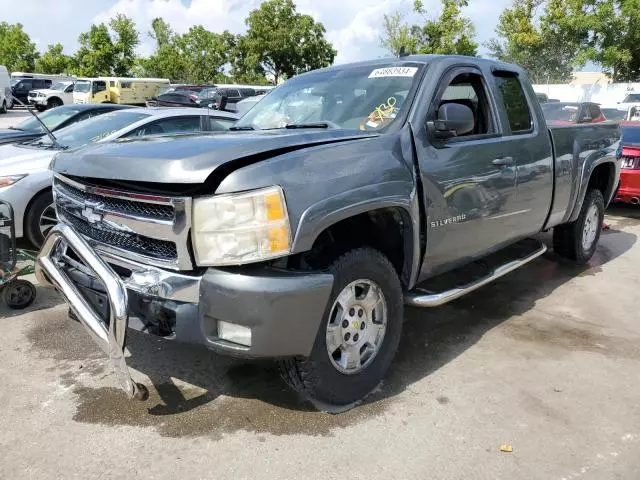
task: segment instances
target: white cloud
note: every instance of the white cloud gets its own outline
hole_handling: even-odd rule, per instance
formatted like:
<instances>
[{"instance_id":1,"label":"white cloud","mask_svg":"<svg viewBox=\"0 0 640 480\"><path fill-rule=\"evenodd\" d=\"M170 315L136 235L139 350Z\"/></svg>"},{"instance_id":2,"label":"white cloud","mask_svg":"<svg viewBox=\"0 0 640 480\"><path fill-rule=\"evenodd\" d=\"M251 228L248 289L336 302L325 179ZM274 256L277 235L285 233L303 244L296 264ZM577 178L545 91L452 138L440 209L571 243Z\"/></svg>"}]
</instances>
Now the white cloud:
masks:
<instances>
[{"instance_id":1,"label":"white cloud","mask_svg":"<svg viewBox=\"0 0 640 480\"><path fill-rule=\"evenodd\" d=\"M19 8L15 8L15 0L0 0L0 9L3 13L2 21L21 22L41 51L50 43L62 42L69 53L76 51L78 34L88 29L92 23L106 22L119 12L133 18L141 35L140 54L149 55L153 49L153 42L147 34L153 18L162 17L179 33L187 31L192 25L202 25L209 30L220 32L226 29L234 33L246 31L244 21L248 13L259 6L259 0L59 0L53 9L40 0L22 0ZM413 0L294 0L300 12L312 15L315 20L323 23L327 31L327 37L338 51L336 62L341 63L379 57L387 54L379 45L379 38L382 31L383 15L399 9L409 14ZM464 12L475 22L480 45L491 37L500 13L511 0L472 0ZM439 0L428 0L423 3L431 16L437 16L439 9ZM408 20L418 19L413 16L407 15Z\"/></svg>"}]
</instances>

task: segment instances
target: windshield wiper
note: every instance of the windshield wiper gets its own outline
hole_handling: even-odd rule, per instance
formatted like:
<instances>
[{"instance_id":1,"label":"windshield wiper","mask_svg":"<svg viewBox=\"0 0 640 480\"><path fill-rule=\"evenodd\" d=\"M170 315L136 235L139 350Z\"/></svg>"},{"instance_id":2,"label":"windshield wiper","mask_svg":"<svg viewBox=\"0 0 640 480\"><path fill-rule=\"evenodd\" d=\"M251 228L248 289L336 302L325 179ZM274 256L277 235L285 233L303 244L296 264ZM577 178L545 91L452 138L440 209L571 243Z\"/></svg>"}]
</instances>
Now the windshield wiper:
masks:
<instances>
[{"instance_id":1,"label":"windshield wiper","mask_svg":"<svg viewBox=\"0 0 640 480\"><path fill-rule=\"evenodd\" d=\"M11 127L8 127L8 129L19 131L24 131L24 129L18 128L13 126L9 126Z\"/></svg>"},{"instance_id":2,"label":"windshield wiper","mask_svg":"<svg viewBox=\"0 0 640 480\"><path fill-rule=\"evenodd\" d=\"M330 124L326 122L311 122L307 123L296 123L288 124L283 128L290 129L295 129L318 128L329 128Z\"/></svg>"},{"instance_id":3,"label":"windshield wiper","mask_svg":"<svg viewBox=\"0 0 640 480\"><path fill-rule=\"evenodd\" d=\"M59 149L65 149L68 148L63 145L59 144L56 138L51 131L41 119L34 113L32 108L24 103L18 99L14 97L14 101L17 101L20 105L24 106L27 110L38 122L44 129L47 135L51 141L53 146Z\"/></svg>"},{"instance_id":4,"label":"windshield wiper","mask_svg":"<svg viewBox=\"0 0 640 480\"><path fill-rule=\"evenodd\" d=\"M255 130L255 128L249 125L245 125L247 126L233 126L228 129L231 131L242 131Z\"/></svg>"}]
</instances>

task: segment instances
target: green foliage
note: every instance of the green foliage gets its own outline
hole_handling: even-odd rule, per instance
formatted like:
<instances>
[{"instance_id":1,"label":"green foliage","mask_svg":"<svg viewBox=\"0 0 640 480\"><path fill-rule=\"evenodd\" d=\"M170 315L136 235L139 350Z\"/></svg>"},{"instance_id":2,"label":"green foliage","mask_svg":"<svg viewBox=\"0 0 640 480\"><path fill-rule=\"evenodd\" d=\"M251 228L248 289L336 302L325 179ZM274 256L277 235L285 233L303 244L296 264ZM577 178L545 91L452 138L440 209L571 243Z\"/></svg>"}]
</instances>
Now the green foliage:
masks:
<instances>
[{"instance_id":1,"label":"green foliage","mask_svg":"<svg viewBox=\"0 0 640 480\"><path fill-rule=\"evenodd\" d=\"M156 40L156 44L158 49L165 45L170 43L174 35L174 33L169 24L160 17L152 19L152 30L148 33L150 37Z\"/></svg>"},{"instance_id":2,"label":"green foliage","mask_svg":"<svg viewBox=\"0 0 640 480\"><path fill-rule=\"evenodd\" d=\"M564 29L558 28L558 22L562 20L563 14L559 11L550 7L552 3L565 3L565 0L553 0L549 3L541 16L537 15L537 10L543 5L543 0L515 0L512 6L504 10L500 17L496 30L499 39L493 39L486 44L492 56L502 61L519 64L526 69L534 83L563 83L571 79L573 69L579 63L577 57L580 50L580 43L576 41L574 37L567 35ZM537 16L541 18L536 21Z\"/></svg>"},{"instance_id":3,"label":"green foliage","mask_svg":"<svg viewBox=\"0 0 640 480\"><path fill-rule=\"evenodd\" d=\"M6 22L0 22L0 64L6 66L9 71L32 71L35 66L35 61L38 55L35 44L31 42L29 35L24 32L22 24L10 24Z\"/></svg>"},{"instance_id":4,"label":"green foliage","mask_svg":"<svg viewBox=\"0 0 640 480\"><path fill-rule=\"evenodd\" d=\"M109 25L113 33L112 43L114 56L112 69L113 75L124 77L129 76L135 61L135 48L140 44L139 36L134 22L123 14L119 14L110 20Z\"/></svg>"},{"instance_id":5,"label":"green foliage","mask_svg":"<svg viewBox=\"0 0 640 480\"><path fill-rule=\"evenodd\" d=\"M314 69L329 66L333 61L337 52L333 48L324 38L325 29L322 23L315 22L311 16L298 13L292 0L267 0L250 13L246 21L248 31L238 40L238 48L243 50L248 69L256 71L260 68L268 75L273 77L274 82Z\"/></svg>"},{"instance_id":6,"label":"green foliage","mask_svg":"<svg viewBox=\"0 0 640 480\"><path fill-rule=\"evenodd\" d=\"M51 74L67 73L72 69L74 60L71 56L64 54L63 49L63 45L59 43L48 45L48 49L35 61L35 70L40 73Z\"/></svg>"},{"instance_id":7,"label":"green foliage","mask_svg":"<svg viewBox=\"0 0 640 480\"><path fill-rule=\"evenodd\" d=\"M462 14L462 8L468 5L468 0L442 0L442 10L437 18L429 18L421 1L417 0L414 3L414 11L423 16L423 23L419 24L409 25L403 22L402 14L398 12L384 16L383 34L380 40L380 45L388 50L394 55L398 55L402 47L407 54L456 54L473 56L477 55L478 44L474 41L475 33L475 28L472 22Z\"/></svg>"},{"instance_id":8,"label":"green foliage","mask_svg":"<svg viewBox=\"0 0 640 480\"><path fill-rule=\"evenodd\" d=\"M214 33L206 30L203 26L199 25L190 28L188 32L176 38L175 42L186 63L186 82L193 82L212 83L225 81L223 66L229 61L228 54L233 41L233 36L227 30L221 34Z\"/></svg>"},{"instance_id":9,"label":"green foliage","mask_svg":"<svg viewBox=\"0 0 640 480\"><path fill-rule=\"evenodd\" d=\"M76 65L74 68L76 75L89 77L98 76L109 76L113 70L115 48L111 39L107 26L103 23L96 25L92 25L89 31L81 33L78 40L81 45L76 54Z\"/></svg>"}]
</instances>

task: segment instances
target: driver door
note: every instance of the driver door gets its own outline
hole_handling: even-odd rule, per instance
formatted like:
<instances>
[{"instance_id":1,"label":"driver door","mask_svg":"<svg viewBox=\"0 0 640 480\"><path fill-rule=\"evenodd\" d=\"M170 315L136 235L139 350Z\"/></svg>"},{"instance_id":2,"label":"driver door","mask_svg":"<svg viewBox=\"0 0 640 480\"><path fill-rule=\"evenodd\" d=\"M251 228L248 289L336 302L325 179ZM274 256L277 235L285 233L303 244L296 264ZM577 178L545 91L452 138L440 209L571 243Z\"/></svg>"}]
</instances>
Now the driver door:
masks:
<instances>
[{"instance_id":1,"label":"driver door","mask_svg":"<svg viewBox=\"0 0 640 480\"><path fill-rule=\"evenodd\" d=\"M480 70L466 66L451 68L443 74L433 102L428 111L427 128L415 133L417 154L423 184L427 218L427 251L421 271L424 275L435 274L482 256L501 245L507 243L513 236L509 220L516 207L516 164L517 152L513 151L517 144L503 142L498 112L486 78ZM458 103L471 109L474 117L474 126L471 132L445 139L438 138L434 130L439 107L446 103Z\"/></svg>"}]
</instances>

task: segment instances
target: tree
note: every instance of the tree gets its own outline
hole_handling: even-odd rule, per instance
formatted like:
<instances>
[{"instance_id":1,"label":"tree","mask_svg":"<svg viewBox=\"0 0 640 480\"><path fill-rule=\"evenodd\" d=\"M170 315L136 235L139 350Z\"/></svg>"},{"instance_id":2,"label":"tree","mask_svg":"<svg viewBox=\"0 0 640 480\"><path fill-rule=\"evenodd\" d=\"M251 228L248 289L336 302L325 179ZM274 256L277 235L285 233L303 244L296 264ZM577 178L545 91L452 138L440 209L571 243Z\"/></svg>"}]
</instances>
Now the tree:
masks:
<instances>
[{"instance_id":1,"label":"tree","mask_svg":"<svg viewBox=\"0 0 640 480\"><path fill-rule=\"evenodd\" d=\"M475 41L475 29L472 22L462 15L462 8L468 6L468 0L442 0L442 10L436 19L428 18L421 0L414 0L414 11L422 15L424 19L422 24L409 25L403 22L401 12L384 16L384 32L379 43L393 54L398 55L402 46L407 54L454 54L476 56L478 45Z\"/></svg>"},{"instance_id":2,"label":"tree","mask_svg":"<svg viewBox=\"0 0 640 480\"><path fill-rule=\"evenodd\" d=\"M0 64L6 66L9 71L33 71L35 66L35 61L38 56L35 45L31 40L28 34L24 32L22 24L10 24L6 22L0 22Z\"/></svg>"},{"instance_id":3,"label":"tree","mask_svg":"<svg viewBox=\"0 0 640 480\"><path fill-rule=\"evenodd\" d=\"M576 42L573 37L565 34L564 29L558 29L559 12L546 8L536 25L537 11L543 4L543 0L515 0L512 6L504 10L500 16L496 31L498 37L489 41L486 45L493 57L502 61L519 64L526 69L534 83L560 83L570 81L580 48L580 42Z\"/></svg>"},{"instance_id":4,"label":"tree","mask_svg":"<svg viewBox=\"0 0 640 480\"><path fill-rule=\"evenodd\" d=\"M113 73L117 76L125 77L129 75L135 62L135 48L140 44L139 36L135 24L131 19L124 15L119 14L110 20L109 25L113 33L112 43L115 57L113 61Z\"/></svg>"},{"instance_id":5,"label":"tree","mask_svg":"<svg viewBox=\"0 0 640 480\"><path fill-rule=\"evenodd\" d=\"M39 73L53 74L68 73L72 67L73 63L73 58L63 53L63 45L59 43L48 45L48 49L35 61L35 70Z\"/></svg>"},{"instance_id":6,"label":"tree","mask_svg":"<svg viewBox=\"0 0 640 480\"><path fill-rule=\"evenodd\" d=\"M99 25L92 25L89 31L81 33L78 40L81 45L76 54L76 73L82 76L107 76L111 74L114 65L115 55L115 49L110 36L107 26L103 23Z\"/></svg>"},{"instance_id":7,"label":"tree","mask_svg":"<svg viewBox=\"0 0 640 480\"><path fill-rule=\"evenodd\" d=\"M399 56L402 49L408 54L416 53L417 49L416 40L411 31L411 27L403 22L403 15L397 11L389 15L385 14L383 21L383 34L380 38L380 46L387 49L393 56Z\"/></svg>"},{"instance_id":8,"label":"tree","mask_svg":"<svg viewBox=\"0 0 640 480\"><path fill-rule=\"evenodd\" d=\"M152 19L152 30L148 34L150 37L156 40L156 48L159 49L164 46L169 44L172 40L174 36L174 33L169 24L165 20L160 17Z\"/></svg>"},{"instance_id":9,"label":"tree","mask_svg":"<svg viewBox=\"0 0 640 480\"><path fill-rule=\"evenodd\" d=\"M246 34L239 39L238 48L243 52L247 68L256 71L260 68L277 83L281 80L314 69L331 65L337 53L325 38L325 29L322 23L315 22L311 16L298 13L292 0L267 0L249 14L245 22L248 28Z\"/></svg>"},{"instance_id":10,"label":"tree","mask_svg":"<svg viewBox=\"0 0 640 480\"><path fill-rule=\"evenodd\" d=\"M175 43L185 61L186 67L186 80L195 83L213 83L225 80L223 68L228 61L229 49L233 41L233 35L226 31L220 34L206 30L202 25L192 27L184 34L175 38Z\"/></svg>"}]
</instances>

